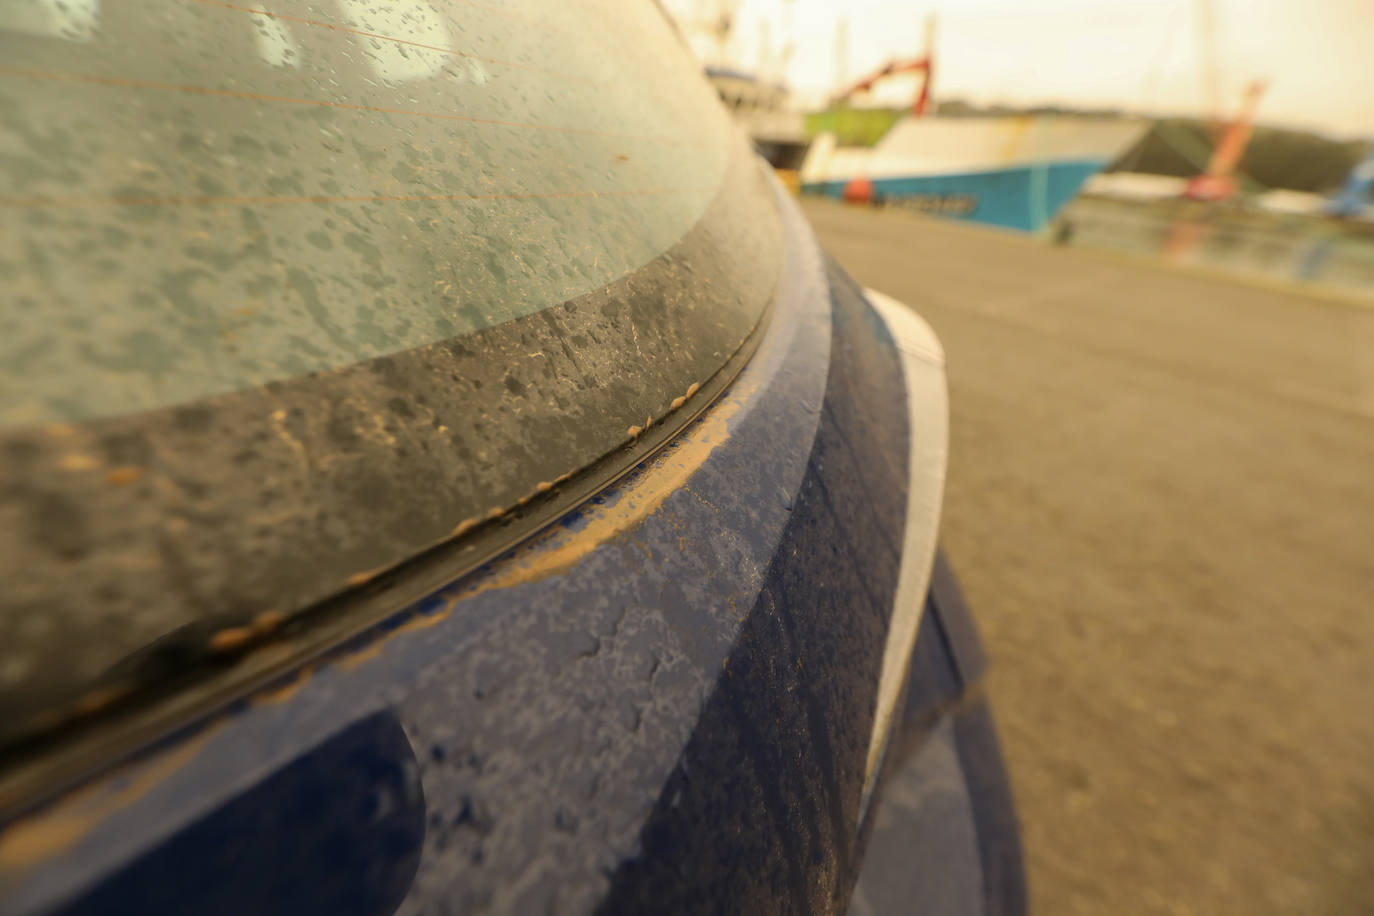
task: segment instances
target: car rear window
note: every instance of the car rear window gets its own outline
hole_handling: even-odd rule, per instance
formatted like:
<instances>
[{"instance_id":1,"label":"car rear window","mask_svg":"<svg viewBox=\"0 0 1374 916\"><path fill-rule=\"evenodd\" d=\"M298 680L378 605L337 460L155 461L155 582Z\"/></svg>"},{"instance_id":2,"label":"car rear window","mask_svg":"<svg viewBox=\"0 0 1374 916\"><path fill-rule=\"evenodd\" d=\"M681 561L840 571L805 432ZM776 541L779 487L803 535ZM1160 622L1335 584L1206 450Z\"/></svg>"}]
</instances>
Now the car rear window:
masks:
<instances>
[{"instance_id":1,"label":"car rear window","mask_svg":"<svg viewBox=\"0 0 1374 916\"><path fill-rule=\"evenodd\" d=\"M0 6L0 573L0 714L65 702L148 644L196 623L222 628L280 618L518 506L662 422L739 350L762 318L779 268L776 216L766 182L663 15L645 0L486 4L456 0L244 0L20 0Z\"/></svg>"}]
</instances>

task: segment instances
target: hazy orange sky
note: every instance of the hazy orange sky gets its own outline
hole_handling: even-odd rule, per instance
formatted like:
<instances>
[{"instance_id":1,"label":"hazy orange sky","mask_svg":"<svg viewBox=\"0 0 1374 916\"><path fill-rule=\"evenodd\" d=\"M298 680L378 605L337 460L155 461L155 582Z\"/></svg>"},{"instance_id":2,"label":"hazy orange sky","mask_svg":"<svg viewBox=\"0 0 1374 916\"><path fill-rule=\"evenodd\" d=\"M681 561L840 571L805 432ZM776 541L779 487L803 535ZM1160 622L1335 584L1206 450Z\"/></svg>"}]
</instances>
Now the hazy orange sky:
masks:
<instances>
[{"instance_id":1,"label":"hazy orange sky","mask_svg":"<svg viewBox=\"0 0 1374 916\"><path fill-rule=\"evenodd\" d=\"M737 63L757 69L762 45L770 45L776 57L789 42L795 48L784 76L800 95L820 98L837 86L835 28L842 18L848 21L848 79L856 79L894 56L919 53L926 16L938 15L936 96L1021 105L1047 103L1123 108L1150 113L1210 114L1209 94L1203 77L1200 0L753 0L739 0L730 53ZM1243 85L1259 77L1271 83L1258 112L1261 123L1301 126L1341 136L1374 136L1374 0L1213 0L1220 96L1225 112L1235 108ZM710 8L710 1L668 0L670 10Z\"/></svg>"}]
</instances>

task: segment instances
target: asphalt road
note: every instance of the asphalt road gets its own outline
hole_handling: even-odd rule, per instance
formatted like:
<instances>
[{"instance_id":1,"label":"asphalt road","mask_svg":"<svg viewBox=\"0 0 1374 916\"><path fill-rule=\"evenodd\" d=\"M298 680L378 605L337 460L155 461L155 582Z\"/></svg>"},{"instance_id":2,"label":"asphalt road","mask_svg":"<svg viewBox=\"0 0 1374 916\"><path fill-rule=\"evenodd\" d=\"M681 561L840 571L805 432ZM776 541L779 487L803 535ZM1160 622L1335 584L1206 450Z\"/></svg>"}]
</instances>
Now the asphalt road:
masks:
<instances>
[{"instance_id":1,"label":"asphalt road","mask_svg":"<svg viewBox=\"0 0 1374 916\"><path fill-rule=\"evenodd\" d=\"M1363 914L1374 912L1374 307L1184 273L969 227L812 201L805 208L827 248L858 280L913 305L939 331L949 358L953 442L943 536L984 632L994 666L990 686L1022 816L1034 913Z\"/></svg>"}]
</instances>

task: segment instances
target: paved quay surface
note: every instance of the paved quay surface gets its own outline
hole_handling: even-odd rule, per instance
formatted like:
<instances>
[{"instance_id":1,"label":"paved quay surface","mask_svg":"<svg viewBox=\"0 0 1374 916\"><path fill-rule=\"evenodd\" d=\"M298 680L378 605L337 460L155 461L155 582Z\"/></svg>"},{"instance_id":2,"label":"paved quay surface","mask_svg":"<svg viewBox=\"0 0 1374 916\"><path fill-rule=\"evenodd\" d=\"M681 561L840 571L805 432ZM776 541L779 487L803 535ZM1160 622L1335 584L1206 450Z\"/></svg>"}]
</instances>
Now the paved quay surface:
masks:
<instances>
[{"instance_id":1,"label":"paved quay surface","mask_svg":"<svg viewBox=\"0 0 1374 916\"><path fill-rule=\"evenodd\" d=\"M939 332L949 359L953 443L943 537L983 630L993 664L990 688L1023 819L1033 910L1037 914L1364 914L1374 912L1374 308L1276 287L1237 283L956 224L806 200L805 208L828 251L859 281L913 305Z\"/></svg>"}]
</instances>

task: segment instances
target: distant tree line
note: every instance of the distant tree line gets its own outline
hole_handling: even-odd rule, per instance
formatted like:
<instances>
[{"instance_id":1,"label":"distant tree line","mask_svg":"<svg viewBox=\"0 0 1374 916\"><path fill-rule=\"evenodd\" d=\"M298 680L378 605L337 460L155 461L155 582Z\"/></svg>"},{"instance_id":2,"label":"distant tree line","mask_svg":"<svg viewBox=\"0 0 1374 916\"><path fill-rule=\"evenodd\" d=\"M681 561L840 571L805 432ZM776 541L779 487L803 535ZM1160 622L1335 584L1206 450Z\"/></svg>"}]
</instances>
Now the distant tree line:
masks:
<instances>
[{"instance_id":1,"label":"distant tree line","mask_svg":"<svg viewBox=\"0 0 1374 916\"><path fill-rule=\"evenodd\" d=\"M1338 189L1369 147L1367 142L1334 140L1310 133L1285 129L1257 127L1238 167L1246 183L1257 188L1282 188L1326 194ZM1169 118L1157 121L1146 135L1114 164L1112 169L1182 177L1195 175L1204 168L1214 146L1214 135L1210 124L1195 119Z\"/></svg>"}]
</instances>

